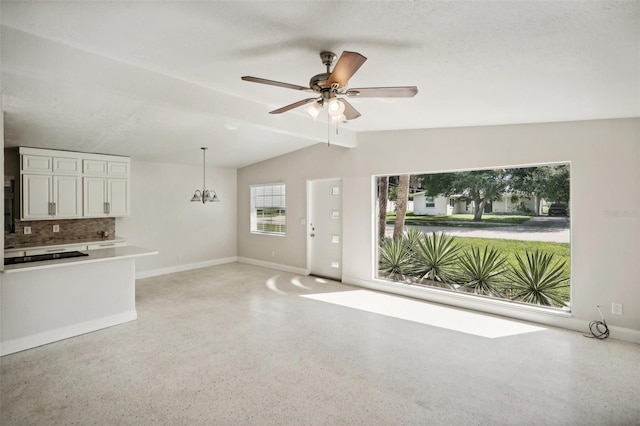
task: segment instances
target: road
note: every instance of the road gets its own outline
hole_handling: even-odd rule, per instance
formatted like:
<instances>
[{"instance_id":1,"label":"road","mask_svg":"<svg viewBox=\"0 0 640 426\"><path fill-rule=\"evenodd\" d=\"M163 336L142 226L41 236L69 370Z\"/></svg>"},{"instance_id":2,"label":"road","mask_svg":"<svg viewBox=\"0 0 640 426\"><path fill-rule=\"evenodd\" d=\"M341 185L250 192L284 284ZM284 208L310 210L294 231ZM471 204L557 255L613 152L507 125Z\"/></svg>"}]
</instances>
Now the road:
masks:
<instances>
[{"instance_id":1,"label":"road","mask_svg":"<svg viewBox=\"0 0 640 426\"><path fill-rule=\"evenodd\" d=\"M514 226L504 226L481 228L469 228L449 226L421 226L407 225L406 228L412 228L420 230L424 232L436 232L445 231L450 235L468 237L489 238L552 242L569 243L570 239L569 218L563 217L534 217L528 221L520 225ZM393 225L387 227L386 232L387 236L393 235Z\"/></svg>"}]
</instances>

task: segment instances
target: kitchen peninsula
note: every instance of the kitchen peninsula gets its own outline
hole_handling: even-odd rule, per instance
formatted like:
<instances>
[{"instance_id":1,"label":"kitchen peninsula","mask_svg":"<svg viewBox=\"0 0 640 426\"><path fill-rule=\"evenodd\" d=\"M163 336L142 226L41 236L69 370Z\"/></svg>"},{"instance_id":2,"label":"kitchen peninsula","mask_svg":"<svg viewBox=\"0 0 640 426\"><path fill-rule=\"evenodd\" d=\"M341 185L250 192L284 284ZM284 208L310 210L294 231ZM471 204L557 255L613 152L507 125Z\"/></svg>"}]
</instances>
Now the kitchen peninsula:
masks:
<instances>
[{"instance_id":1,"label":"kitchen peninsula","mask_svg":"<svg viewBox=\"0 0 640 426\"><path fill-rule=\"evenodd\" d=\"M129 157L24 147L5 150L5 187L11 190L5 193L5 266L0 278L0 356L9 354L137 319L135 303L135 258L158 253L152 250L127 245L127 240L116 236L116 218L130 215L130 161Z\"/></svg>"},{"instance_id":2,"label":"kitchen peninsula","mask_svg":"<svg viewBox=\"0 0 640 426\"><path fill-rule=\"evenodd\" d=\"M0 286L0 355L5 355L130 321L137 319L135 304L135 258L156 254L158 252L134 246L123 246L82 251L86 256L5 266Z\"/></svg>"}]
</instances>

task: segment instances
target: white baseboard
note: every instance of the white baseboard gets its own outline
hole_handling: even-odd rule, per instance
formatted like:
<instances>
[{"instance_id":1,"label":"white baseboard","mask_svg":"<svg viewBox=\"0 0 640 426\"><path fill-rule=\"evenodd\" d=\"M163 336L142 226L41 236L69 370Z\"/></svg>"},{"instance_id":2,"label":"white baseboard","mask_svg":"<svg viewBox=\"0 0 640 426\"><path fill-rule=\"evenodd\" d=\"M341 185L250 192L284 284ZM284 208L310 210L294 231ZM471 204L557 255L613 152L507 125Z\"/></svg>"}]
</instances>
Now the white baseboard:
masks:
<instances>
[{"instance_id":1,"label":"white baseboard","mask_svg":"<svg viewBox=\"0 0 640 426\"><path fill-rule=\"evenodd\" d=\"M423 300L430 302L452 306L536 323L556 327L568 329L585 333L589 333L589 321L579 320L564 312L555 312L538 308L518 305L511 305L507 302L488 300L449 293L430 289L426 289L414 286L376 281L371 281L345 276L342 281L343 283L373 290L380 291ZM616 326L609 326L611 338L640 344L640 331Z\"/></svg>"},{"instance_id":2,"label":"white baseboard","mask_svg":"<svg viewBox=\"0 0 640 426\"><path fill-rule=\"evenodd\" d=\"M146 271L136 272L136 279L148 278L157 276L186 271L196 269L223 264L232 263L238 261L238 257L227 257L229 258L224 258L186 264L178 265L150 270Z\"/></svg>"},{"instance_id":3,"label":"white baseboard","mask_svg":"<svg viewBox=\"0 0 640 426\"><path fill-rule=\"evenodd\" d=\"M640 331L632 329L615 326L609 326L610 333L610 337L617 339L640 344Z\"/></svg>"},{"instance_id":4,"label":"white baseboard","mask_svg":"<svg viewBox=\"0 0 640 426\"><path fill-rule=\"evenodd\" d=\"M306 269L275 263L249 258L242 257L238 257L237 260L239 263L243 263L267 268L290 273L301 275L308 275L308 271Z\"/></svg>"},{"instance_id":5,"label":"white baseboard","mask_svg":"<svg viewBox=\"0 0 640 426\"><path fill-rule=\"evenodd\" d=\"M138 318L136 309L126 312L68 326L43 332L36 334L6 341L0 342L0 356L2 356L33 348L57 341L84 334L116 325L135 320Z\"/></svg>"}]
</instances>

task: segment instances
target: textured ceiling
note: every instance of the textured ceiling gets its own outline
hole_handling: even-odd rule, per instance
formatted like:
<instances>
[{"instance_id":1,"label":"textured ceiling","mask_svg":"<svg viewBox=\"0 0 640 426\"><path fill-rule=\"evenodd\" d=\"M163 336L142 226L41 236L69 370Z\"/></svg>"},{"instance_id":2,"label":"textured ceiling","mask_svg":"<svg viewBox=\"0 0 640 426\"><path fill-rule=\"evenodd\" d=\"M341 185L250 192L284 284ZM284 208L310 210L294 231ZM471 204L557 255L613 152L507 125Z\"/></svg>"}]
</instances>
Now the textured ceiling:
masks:
<instances>
[{"instance_id":1,"label":"textured ceiling","mask_svg":"<svg viewBox=\"0 0 640 426\"><path fill-rule=\"evenodd\" d=\"M140 160L200 164L200 146L210 146L209 165L238 168L328 139L327 120L314 122L300 109L279 116L267 112L309 96L305 93L240 81L240 76L249 75L306 86L311 76L325 71L318 55L321 50L361 52L368 60L350 81L350 87L417 85L420 93L412 99L356 99L351 102L363 116L330 131L331 142L354 147L358 132L383 130L560 121L640 116L640 1L499 2L343 2L321 1L277 2L187 2L5 2L1 2L2 85L6 146L33 146L128 155Z\"/></svg>"}]
</instances>

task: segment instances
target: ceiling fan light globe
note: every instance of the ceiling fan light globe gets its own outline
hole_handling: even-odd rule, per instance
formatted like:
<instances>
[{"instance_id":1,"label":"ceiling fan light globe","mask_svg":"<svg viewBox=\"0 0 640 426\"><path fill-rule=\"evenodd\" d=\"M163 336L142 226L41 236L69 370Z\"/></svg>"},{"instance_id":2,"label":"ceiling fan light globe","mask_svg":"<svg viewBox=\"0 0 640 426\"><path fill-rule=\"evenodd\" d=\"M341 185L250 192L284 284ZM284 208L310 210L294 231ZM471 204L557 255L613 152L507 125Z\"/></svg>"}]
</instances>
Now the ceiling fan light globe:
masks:
<instances>
[{"instance_id":1,"label":"ceiling fan light globe","mask_svg":"<svg viewBox=\"0 0 640 426\"><path fill-rule=\"evenodd\" d=\"M340 114L340 115L336 117L332 117L332 121L335 123L338 123L343 122L343 123L348 121L345 115L346 114Z\"/></svg>"},{"instance_id":2,"label":"ceiling fan light globe","mask_svg":"<svg viewBox=\"0 0 640 426\"><path fill-rule=\"evenodd\" d=\"M322 105L318 102L314 102L306 108L306 112L311 116L314 121L316 121L319 114L322 109Z\"/></svg>"},{"instance_id":3,"label":"ceiling fan light globe","mask_svg":"<svg viewBox=\"0 0 640 426\"><path fill-rule=\"evenodd\" d=\"M339 100L338 99L334 99L329 102L328 107L328 111L331 117L335 119L341 118L339 117L343 115L345 108L345 104Z\"/></svg>"}]
</instances>

